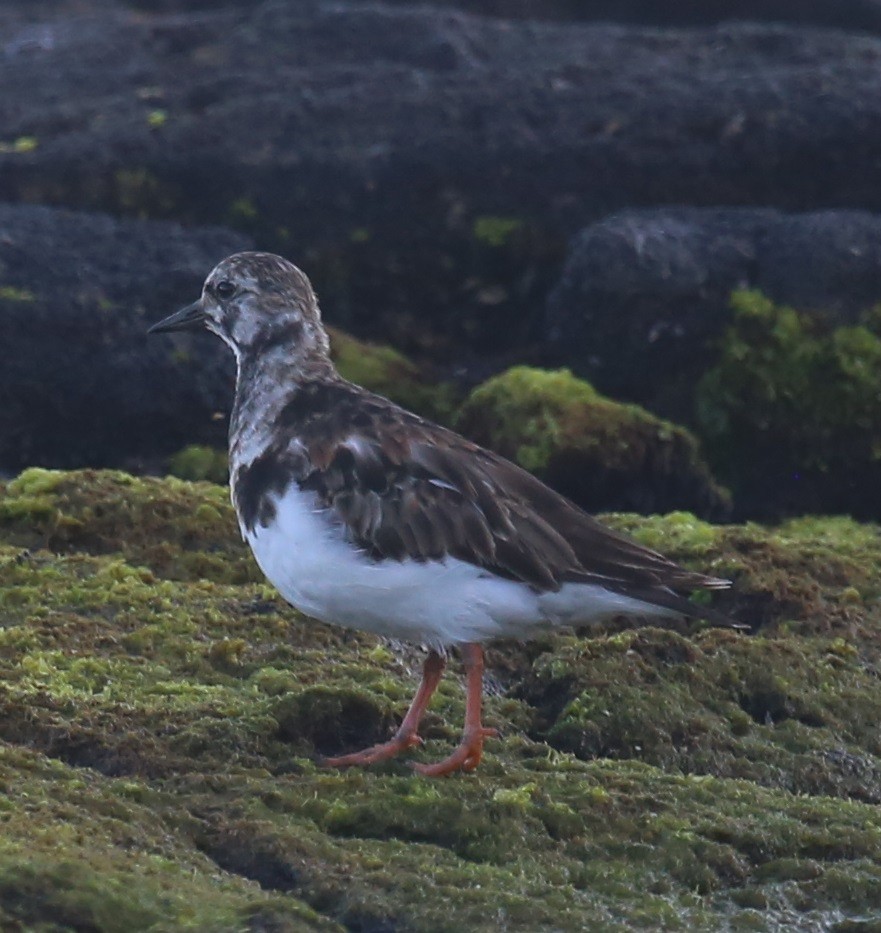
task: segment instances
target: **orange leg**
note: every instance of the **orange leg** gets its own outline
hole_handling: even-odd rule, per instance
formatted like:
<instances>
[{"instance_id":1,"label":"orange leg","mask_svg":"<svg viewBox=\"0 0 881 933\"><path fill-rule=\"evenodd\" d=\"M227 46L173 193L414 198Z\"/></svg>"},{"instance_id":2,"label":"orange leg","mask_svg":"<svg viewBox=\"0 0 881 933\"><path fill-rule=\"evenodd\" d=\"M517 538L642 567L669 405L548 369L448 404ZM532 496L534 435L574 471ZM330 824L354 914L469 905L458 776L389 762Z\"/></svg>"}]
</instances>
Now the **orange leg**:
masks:
<instances>
[{"instance_id":1,"label":"orange leg","mask_svg":"<svg viewBox=\"0 0 881 933\"><path fill-rule=\"evenodd\" d=\"M451 755L439 762L430 765L414 764L414 770L421 775L433 777L444 776L456 771L473 771L480 763L485 738L497 735L497 730L483 727L481 721L482 683L484 666L483 651L480 645L475 643L469 643L462 646L462 654L466 672L466 705L465 726L461 742Z\"/></svg>"},{"instance_id":2,"label":"orange leg","mask_svg":"<svg viewBox=\"0 0 881 933\"><path fill-rule=\"evenodd\" d=\"M424 664L422 680L408 711L396 733L388 742L382 743L361 751L338 757L324 759L323 764L333 767L364 766L394 757L403 751L422 742L417 733L420 721L441 679L446 663L444 657L431 650Z\"/></svg>"}]
</instances>

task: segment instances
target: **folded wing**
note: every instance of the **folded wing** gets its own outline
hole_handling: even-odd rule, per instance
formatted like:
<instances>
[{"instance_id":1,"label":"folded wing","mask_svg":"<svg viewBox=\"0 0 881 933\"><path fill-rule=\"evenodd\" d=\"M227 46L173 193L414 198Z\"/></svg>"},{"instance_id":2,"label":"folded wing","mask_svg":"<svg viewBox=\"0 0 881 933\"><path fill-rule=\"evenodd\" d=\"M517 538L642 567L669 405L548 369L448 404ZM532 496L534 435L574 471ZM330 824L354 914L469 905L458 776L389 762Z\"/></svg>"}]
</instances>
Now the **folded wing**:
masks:
<instances>
[{"instance_id":1,"label":"folded wing","mask_svg":"<svg viewBox=\"0 0 881 933\"><path fill-rule=\"evenodd\" d=\"M679 594L699 589L722 589L730 582L683 569L660 554L610 530L522 469L450 432L397 408L392 421L386 400L372 409L368 397L360 396L356 419L347 417L348 407L339 399L324 419L313 415L299 433L305 457L297 479L301 488L314 490L323 506L333 510L354 543L375 559L432 561L450 556L481 566L491 573L527 584L539 591L553 591L570 582L596 584L657 605L726 622L725 617L690 603Z\"/></svg>"}]
</instances>

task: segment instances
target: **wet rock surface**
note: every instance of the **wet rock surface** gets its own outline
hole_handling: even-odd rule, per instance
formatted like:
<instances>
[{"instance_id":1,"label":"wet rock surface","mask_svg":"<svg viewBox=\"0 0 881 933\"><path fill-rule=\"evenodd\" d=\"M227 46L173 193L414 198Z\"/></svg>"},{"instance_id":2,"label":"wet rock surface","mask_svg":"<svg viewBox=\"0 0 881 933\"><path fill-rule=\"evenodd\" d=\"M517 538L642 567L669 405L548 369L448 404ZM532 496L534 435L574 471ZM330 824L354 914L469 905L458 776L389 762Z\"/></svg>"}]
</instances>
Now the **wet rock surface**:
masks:
<instances>
[{"instance_id":1,"label":"wet rock surface","mask_svg":"<svg viewBox=\"0 0 881 933\"><path fill-rule=\"evenodd\" d=\"M722 607L753 628L752 636L713 629L619 628L543 638L526 646L497 645L488 656L495 689L487 699L487 723L501 729L477 774L438 781L421 780L400 761L366 771L326 771L314 758L382 738L399 718L416 681L421 654L306 619L284 606L263 582L240 543L224 488L90 471L70 474L33 470L0 488L0 773L4 791L0 845L0 917L6 926L123 930L160 924L208 929L494 929L501 914L509 930L663 927L711 931L724 925L829 927L881 911L878 799L877 683L881 538L878 527L840 519L798 520L774 528L709 526L683 513L664 518L608 517L614 525L696 569L736 580ZM454 661L426 720L421 761L439 757L455 742L465 707Z\"/></svg>"}]
</instances>

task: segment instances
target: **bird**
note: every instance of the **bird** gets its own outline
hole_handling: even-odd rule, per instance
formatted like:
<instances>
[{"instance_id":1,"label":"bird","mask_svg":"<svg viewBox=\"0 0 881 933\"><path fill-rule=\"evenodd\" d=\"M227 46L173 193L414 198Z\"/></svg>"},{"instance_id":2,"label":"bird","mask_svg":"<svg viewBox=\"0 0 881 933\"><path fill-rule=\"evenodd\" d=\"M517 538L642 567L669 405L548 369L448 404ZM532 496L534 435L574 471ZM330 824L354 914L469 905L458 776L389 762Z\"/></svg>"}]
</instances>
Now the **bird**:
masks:
<instances>
[{"instance_id":1,"label":"bird","mask_svg":"<svg viewBox=\"0 0 881 933\"><path fill-rule=\"evenodd\" d=\"M307 276L289 260L267 252L241 252L225 258L208 275L198 300L150 327L149 333L204 329L218 336L236 356L237 379L229 427L230 492L240 529L263 573L287 602L314 619L422 646L427 651L421 681L410 706L392 738L363 750L323 760L330 767L368 766L420 745L419 724L444 672L449 649L458 649L465 669L466 711L461 741L449 755L436 763L412 765L419 774L430 777L473 771L481 761L485 740L497 734L483 725L481 712L485 643L502 637L526 640L542 632L628 615L644 621L672 615L704 618L717 624L738 625L721 613L686 598L696 590L721 590L731 582L690 570L610 529L511 461L346 380L335 370L316 295Z\"/></svg>"}]
</instances>

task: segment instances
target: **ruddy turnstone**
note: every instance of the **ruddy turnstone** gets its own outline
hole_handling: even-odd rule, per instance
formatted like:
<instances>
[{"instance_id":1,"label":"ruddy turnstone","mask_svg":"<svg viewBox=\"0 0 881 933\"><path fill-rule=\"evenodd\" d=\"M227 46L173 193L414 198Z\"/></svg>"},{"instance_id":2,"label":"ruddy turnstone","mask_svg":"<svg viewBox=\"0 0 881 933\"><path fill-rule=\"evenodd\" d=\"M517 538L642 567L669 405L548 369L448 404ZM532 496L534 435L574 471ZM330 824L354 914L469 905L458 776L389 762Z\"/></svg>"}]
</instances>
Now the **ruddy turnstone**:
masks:
<instances>
[{"instance_id":1,"label":"ruddy turnstone","mask_svg":"<svg viewBox=\"0 0 881 933\"><path fill-rule=\"evenodd\" d=\"M465 725L461 743L449 757L433 765L416 765L418 773L435 776L478 767L485 738L495 733L481 723L483 643L498 637L526 638L542 629L583 624L614 615L654 616L675 614L727 620L686 600L684 592L728 587L730 582L690 571L614 532L507 460L342 378L333 367L316 297L307 277L291 263L273 254L246 251L225 259L209 274L199 300L151 327L150 333L205 328L219 336L235 354L238 374L230 427L231 494L241 530L262 570L289 603L316 619L425 645L429 649L420 686L398 730L389 741L326 762L335 766L370 765L420 743L417 726L444 672L446 648L459 647L468 677Z\"/></svg>"}]
</instances>

